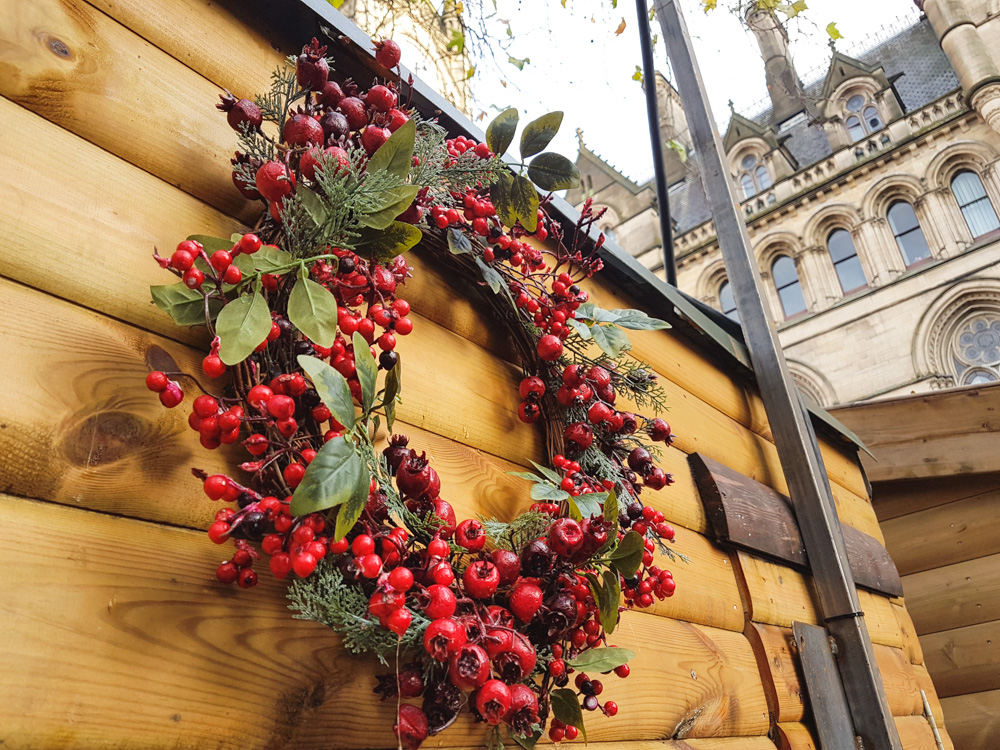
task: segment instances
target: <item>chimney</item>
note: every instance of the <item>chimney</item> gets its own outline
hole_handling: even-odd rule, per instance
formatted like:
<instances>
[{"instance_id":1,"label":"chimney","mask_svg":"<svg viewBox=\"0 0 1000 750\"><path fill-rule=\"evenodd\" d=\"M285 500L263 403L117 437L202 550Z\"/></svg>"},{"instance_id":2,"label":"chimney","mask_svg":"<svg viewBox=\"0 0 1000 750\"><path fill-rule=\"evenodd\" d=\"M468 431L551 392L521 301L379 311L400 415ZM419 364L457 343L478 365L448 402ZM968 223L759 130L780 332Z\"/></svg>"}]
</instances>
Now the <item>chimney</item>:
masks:
<instances>
[{"instance_id":1,"label":"chimney","mask_svg":"<svg viewBox=\"0 0 1000 750\"><path fill-rule=\"evenodd\" d=\"M765 64L766 82L773 109L772 124L777 125L805 109L805 99L802 85L795 70L789 49L789 42L786 30L771 11L758 8L756 3L751 3L745 18L746 25L753 33L756 38Z\"/></svg>"}]
</instances>

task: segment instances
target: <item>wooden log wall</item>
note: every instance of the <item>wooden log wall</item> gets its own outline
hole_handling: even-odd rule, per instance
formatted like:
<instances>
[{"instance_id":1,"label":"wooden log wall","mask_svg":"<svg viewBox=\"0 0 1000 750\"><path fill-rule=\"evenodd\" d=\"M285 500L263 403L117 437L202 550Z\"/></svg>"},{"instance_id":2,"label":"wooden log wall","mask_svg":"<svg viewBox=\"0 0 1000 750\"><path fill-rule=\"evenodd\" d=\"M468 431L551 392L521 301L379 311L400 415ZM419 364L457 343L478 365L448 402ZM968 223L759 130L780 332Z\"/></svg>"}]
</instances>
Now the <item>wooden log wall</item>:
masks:
<instances>
[{"instance_id":1,"label":"wooden log wall","mask_svg":"<svg viewBox=\"0 0 1000 750\"><path fill-rule=\"evenodd\" d=\"M865 463L872 484L874 505L888 549L902 578L911 648L922 661L937 690L947 725L956 745L964 750L994 750L1000 739L1000 460L997 453L997 434L1000 430L1000 387L984 385L841 408L835 414L864 440L876 458Z\"/></svg>"},{"instance_id":2,"label":"wooden log wall","mask_svg":"<svg viewBox=\"0 0 1000 750\"><path fill-rule=\"evenodd\" d=\"M234 191L227 166L236 138L212 106L222 86L246 97L263 90L283 55L236 0L0 0L0 118L5 126L0 184L0 310L4 315L2 384L8 396L0 420L0 516L4 530L0 670L0 743L6 748L319 748L390 748L393 707L373 700L372 661L348 656L331 633L315 623L291 620L280 585L263 574L261 587L248 593L217 585L212 574L221 554L201 530L214 513L188 469L233 470L237 451L204 452L180 410L165 411L143 386L145 372L168 361L195 373L206 341L199 331L178 328L149 303L148 285L165 281L150 256L154 246L167 250L189 232L224 236L247 225L258 210ZM669 418L680 436L663 463L677 484L649 498L677 526L677 549L692 562L672 564L679 592L648 612L627 614L615 639L638 652L632 677L606 688L622 709L616 719L590 721L590 741L627 750L761 750L810 746L808 722L794 665L779 666L783 638L793 619L816 620L809 580L796 572L719 548L708 540L706 520L685 456L697 450L781 492L787 491L759 396L707 341L697 344L667 332L634 333L635 354L650 361L668 392ZM417 249L405 296L414 304L415 331L399 345L408 372L398 428L431 455L458 514L509 517L529 503L523 483L505 473L544 458L541 432L514 417L519 373L505 335L456 279ZM873 595L865 606L901 723L917 727L913 687L922 680L899 618L903 604ZM882 540L854 452L824 440L822 448L843 522ZM484 733L465 719L427 746L472 747ZM616 289L597 285L592 294L604 306L632 306Z\"/></svg>"}]
</instances>

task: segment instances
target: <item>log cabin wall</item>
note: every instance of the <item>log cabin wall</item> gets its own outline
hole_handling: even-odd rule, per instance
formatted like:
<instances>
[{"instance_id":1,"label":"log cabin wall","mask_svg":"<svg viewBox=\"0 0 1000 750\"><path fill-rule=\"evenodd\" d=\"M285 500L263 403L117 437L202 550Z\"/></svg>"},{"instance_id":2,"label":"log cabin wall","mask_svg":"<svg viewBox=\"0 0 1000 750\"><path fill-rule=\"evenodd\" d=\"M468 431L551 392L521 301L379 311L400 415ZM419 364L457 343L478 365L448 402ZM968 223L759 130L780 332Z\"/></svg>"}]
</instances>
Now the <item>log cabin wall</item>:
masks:
<instances>
[{"instance_id":1,"label":"log cabin wall","mask_svg":"<svg viewBox=\"0 0 1000 750\"><path fill-rule=\"evenodd\" d=\"M0 650L0 741L8 748L320 748L391 748L394 707L373 699L373 660L348 656L331 633L318 624L290 619L281 585L262 574L260 587L248 593L217 585L212 574L221 554L202 531L216 511L188 470L232 471L238 452L202 450L181 409L167 411L143 386L145 373L172 360L184 371L197 372L206 341L199 331L179 328L149 303L148 284L165 282L150 253L194 232L225 236L251 223L259 209L233 190L228 164L236 138L213 106L222 87L244 97L266 89L270 72L292 48L236 0L31 0L0 0L0 119L4 124L0 186L0 304L4 317L0 447L4 649ZM766 750L816 747L787 635L793 619L816 622L810 579L793 570L713 545L685 456L697 450L781 492L786 489L759 396L714 342L668 332L634 334L636 355L650 361L668 392L669 418L680 436L663 463L677 483L648 499L677 527L676 549L692 562L672 564L679 592L646 612L627 613L614 639L638 653L631 678L607 686L622 710L614 720L591 720L589 739L627 750ZM529 503L523 482L505 474L544 457L540 431L515 419L519 373L504 333L457 280L417 248L405 296L413 303L415 331L398 346L408 374L398 427L431 456L457 513L509 517ZM900 602L870 595L865 604L907 750L933 749L930 731L919 715L918 684L932 692ZM881 539L853 447L825 438L822 448L843 521ZM465 719L426 746L475 747L484 733ZM603 306L630 306L620 291L603 284L591 290Z\"/></svg>"},{"instance_id":2,"label":"log cabin wall","mask_svg":"<svg viewBox=\"0 0 1000 750\"><path fill-rule=\"evenodd\" d=\"M994 750L1000 738L1000 453L1000 386L993 383L836 409L836 416L864 439L876 460L865 459L865 467L872 484L874 506L888 549L902 578L906 604L918 642L913 643L937 689L946 721L956 745L964 750Z\"/></svg>"}]
</instances>

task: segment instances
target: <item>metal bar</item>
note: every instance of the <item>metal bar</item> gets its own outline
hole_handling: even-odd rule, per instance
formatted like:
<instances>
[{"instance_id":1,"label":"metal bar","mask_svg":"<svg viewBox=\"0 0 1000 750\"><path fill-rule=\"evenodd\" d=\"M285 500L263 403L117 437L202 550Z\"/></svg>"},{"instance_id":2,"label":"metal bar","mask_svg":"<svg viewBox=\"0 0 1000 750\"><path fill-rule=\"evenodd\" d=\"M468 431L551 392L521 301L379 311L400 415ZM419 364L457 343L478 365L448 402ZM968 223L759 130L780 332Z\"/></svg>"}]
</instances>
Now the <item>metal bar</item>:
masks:
<instances>
[{"instance_id":1,"label":"metal bar","mask_svg":"<svg viewBox=\"0 0 1000 750\"><path fill-rule=\"evenodd\" d=\"M945 746L939 732L926 692L922 689L920 690L923 706L923 713L930 725L933 733L937 750L945 750Z\"/></svg>"},{"instance_id":2,"label":"metal bar","mask_svg":"<svg viewBox=\"0 0 1000 750\"><path fill-rule=\"evenodd\" d=\"M800 622L792 622L793 630L813 718L822 750L856 750L853 725L848 703L828 634L824 628Z\"/></svg>"},{"instance_id":3,"label":"metal bar","mask_svg":"<svg viewBox=\"0 0 1000 750\"><path fill-rule=\"evenodd\" d=\"M677 286L672 233L661 131L660 130L654 66L646 0L636 0L638 27L643 66L643 79L646 103L648 125L654 165L656 194L661 235L662 250L666 281L672 286Z\"/></svg>"},{"instance_id":4,"label":"metal bar","mask_svg":"<svg viewBox=\"0 0 1000 750\"><path fill-rule=\"evenodd\" d=\"M762 283L707 98L687 28L676 0L655 0L657 12L699 160L705 191L710 200L713 220L764 405L813 571L822 614L837 642L841 655L838 665L856 731L868 750L901 750L850 569L828 479L811 426L790 375L764 297Z\"/></svg>"}]
</instances>

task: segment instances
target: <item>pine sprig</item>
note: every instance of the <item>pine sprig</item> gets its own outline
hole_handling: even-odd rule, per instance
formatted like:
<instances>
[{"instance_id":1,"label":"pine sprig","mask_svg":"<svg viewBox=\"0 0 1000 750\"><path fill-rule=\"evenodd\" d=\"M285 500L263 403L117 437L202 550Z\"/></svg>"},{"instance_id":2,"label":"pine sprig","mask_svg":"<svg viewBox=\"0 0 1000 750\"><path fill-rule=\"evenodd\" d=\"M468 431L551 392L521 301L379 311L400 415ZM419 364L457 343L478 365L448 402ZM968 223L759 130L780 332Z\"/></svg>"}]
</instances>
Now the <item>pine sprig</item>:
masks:
<instances>
[{"instance_id":1,"label":"pine sprig","mask_svg":"<svg viewBox=\"0 0 1000 750\"><path fill-rule=\"evenodd\" d=\"M303 97L306 92L298 90L294 57L287 57L285 65L277 68L271 74L271 87L269 91L254 98L255 102L260 109L264 120L277 124L279 134L283 129L285 120L292 105L296 100Z\"/></svg>"},{"instance_id":2,"label":"pine sprig","mask_svg":"<svg viewBox=\"0 0 1000 750\"><path fill-rule=\"evenodd\" d=\"M488 518L479 516L488 538L495 547L517 552L528 542L542 534L553 520L546 514L536 511L529 511L519 516L509 523L500 521L492 517Z\"/></svg>"}]
</instances>

